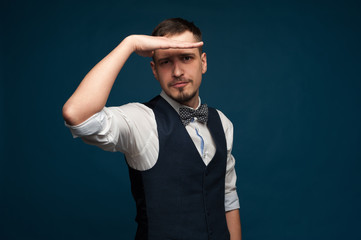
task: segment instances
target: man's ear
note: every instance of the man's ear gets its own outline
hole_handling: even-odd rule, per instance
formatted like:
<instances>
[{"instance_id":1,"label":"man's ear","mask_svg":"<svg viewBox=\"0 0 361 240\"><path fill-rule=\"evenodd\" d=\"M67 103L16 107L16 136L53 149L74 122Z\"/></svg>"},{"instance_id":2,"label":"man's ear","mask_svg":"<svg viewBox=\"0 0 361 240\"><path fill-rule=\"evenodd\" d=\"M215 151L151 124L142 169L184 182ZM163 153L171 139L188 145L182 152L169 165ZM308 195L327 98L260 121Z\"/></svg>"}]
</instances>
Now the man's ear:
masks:
<instances>
[{"instance_id":1,"label":"man's ear","mask_svg":"<svg viewBox=\"0 0 361 240\"><path fill-rule=\"evenodd\" d=\"M153 74L156 80L157 79L158 81L158 75L156 69L156 67L154 61L151 61L150 63L152 70Z\"/></svg>"},{"instance_id":2,"label":"man's ear","mask_svg":"<svg viewBox=\"0 0 361 240\"><path fill-rule=\"evenodd\" d=\"M201 64L202 70L202 74L205 74L207 70L207 57L205 51L203 54L202 52L201 59L201 63L202 65Z\"/></svg>"}]
</instances>

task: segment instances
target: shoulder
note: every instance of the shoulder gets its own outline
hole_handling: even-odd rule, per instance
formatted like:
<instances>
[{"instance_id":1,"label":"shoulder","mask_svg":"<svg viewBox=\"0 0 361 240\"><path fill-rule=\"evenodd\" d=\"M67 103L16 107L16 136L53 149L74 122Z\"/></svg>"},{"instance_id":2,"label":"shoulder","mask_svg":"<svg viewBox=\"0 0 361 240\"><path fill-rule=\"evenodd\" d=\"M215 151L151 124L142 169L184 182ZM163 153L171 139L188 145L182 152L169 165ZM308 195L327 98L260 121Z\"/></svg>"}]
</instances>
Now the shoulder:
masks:
<instances>
[{"instance_id":1,"label":"shoulder","mask_svg":"<svg viewBox=\"0 0 361 240\"><path fill-rule=\"evenodd\" d=\"M227 150L230 151L231 151L233 144L233 125L232 123L220 110L216 109L220 117L222 124L222 125L226 139L227 145Z\"/></svg>"},{"instance_id":2,"label":"shoulder","mask_svg":"<svg viewBox=\"0 0 361 240\"><path fill-rule=\"evenodd\" d=\"M220 117L224 131L227 132L233 132L233 125L231 121L226 117L224 113L217 109L216 110Z\"/></svg>"}]
</instances>

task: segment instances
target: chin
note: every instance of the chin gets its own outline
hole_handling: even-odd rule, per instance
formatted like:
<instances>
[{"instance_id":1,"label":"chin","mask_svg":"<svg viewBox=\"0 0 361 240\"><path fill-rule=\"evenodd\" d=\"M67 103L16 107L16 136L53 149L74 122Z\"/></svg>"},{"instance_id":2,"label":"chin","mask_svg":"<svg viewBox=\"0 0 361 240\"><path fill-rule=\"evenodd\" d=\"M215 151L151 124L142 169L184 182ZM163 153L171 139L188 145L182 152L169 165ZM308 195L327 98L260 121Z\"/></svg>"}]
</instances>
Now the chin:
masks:
<instances>
[{"instance_id":1,"label":"chin","mask_svg":"<svg viewBox=\"0 0 361 240\"><path fill-rule=\"evenodd\" d=\"M192 93L187 93L181 92L177 94L171 96L171 98L180 103L185 103L190 101L191 100L196 96L197 92L196 91Z\"/></svg>"}]
</instances>

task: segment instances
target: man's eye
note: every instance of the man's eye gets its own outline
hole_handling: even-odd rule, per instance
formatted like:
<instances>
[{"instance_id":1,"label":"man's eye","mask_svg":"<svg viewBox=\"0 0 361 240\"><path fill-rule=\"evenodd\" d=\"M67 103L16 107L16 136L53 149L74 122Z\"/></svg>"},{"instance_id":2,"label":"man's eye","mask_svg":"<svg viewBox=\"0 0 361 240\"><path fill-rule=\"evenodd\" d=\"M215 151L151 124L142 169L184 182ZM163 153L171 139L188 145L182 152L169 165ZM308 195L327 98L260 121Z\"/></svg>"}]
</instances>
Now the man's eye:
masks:
<instances>
[{"instance_id":1,"label":"man's eye","mask_svg":"<svg viewBox=\"0 0 361 240\"><path fill-rule=\"evenodd\" d=\"M164 65L170 62L168 61L162 61L161 60L160 65Z\"/></svg>"},{"instance_id":2,"label":"man's eye","mask_svg":"<svg viewBox=\"0 0 361 240\"><path fill-rule=\"evenodd\" d=\"M184 61L188 61L192 59L190 56L184 56L183 59Z\"/></svg>"}]
</instances>

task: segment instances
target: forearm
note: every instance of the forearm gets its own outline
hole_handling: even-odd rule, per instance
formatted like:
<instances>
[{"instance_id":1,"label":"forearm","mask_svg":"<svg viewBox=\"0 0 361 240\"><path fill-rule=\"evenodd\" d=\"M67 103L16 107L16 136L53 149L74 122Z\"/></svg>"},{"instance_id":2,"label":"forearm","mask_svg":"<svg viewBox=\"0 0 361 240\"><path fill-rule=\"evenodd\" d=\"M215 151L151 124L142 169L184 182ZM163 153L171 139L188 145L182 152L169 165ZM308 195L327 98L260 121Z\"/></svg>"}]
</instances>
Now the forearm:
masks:
<instances>
[{"instance_id":1,"label":"forearm","mask_svg":"<svg viewBox=\"0 0 361 240\"><path fill-rule=\"evenodd\" d=\"M92 68L90 72L86 75L76 90L63 107L63 116L66 122L71 125L76 125L84 121L94 114L100 111L105 105L115 80L123 66L133 51L132 43L128 37L121 42L117 47Z\"/></svg>"},{"instance_id":2,"label":"forearm","mask_svg":"<svg viewBox=\"0 0 361 240\"><path fill-rule=\"evenodd\" d=\"M241 240L241 225L240 220L239 209L234 209L236 210L233 210L226 212L226 219L229 232L230 232L231 240Z\"/></svg>"}]
</instances>

